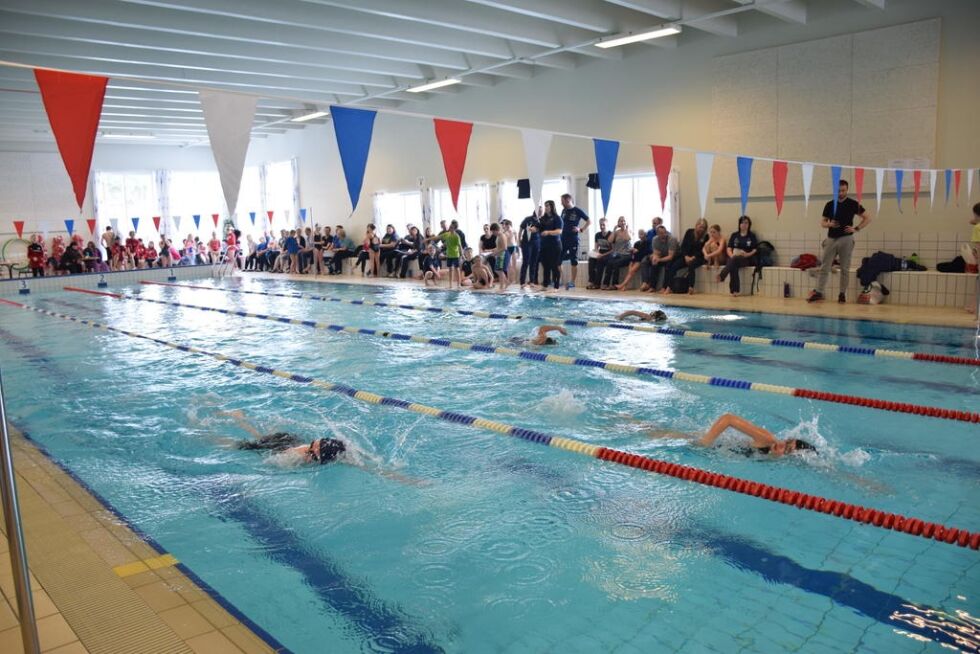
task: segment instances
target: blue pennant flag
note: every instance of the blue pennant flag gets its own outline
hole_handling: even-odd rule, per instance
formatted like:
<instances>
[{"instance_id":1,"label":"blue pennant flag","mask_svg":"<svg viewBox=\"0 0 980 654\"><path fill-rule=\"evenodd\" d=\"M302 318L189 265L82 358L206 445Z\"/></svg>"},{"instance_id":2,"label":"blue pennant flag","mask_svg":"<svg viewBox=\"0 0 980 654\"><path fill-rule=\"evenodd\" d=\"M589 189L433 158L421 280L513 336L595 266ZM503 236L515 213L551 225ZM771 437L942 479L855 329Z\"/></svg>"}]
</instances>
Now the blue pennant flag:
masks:
<instances>
[{"instance_id":1,"label":"blue pennant flag","mask_svg":"<svg viewBox=\"0 0 980 654\"><path fill-rule=\"evenodd\" d=\"M305 208L300 208L300 216L303 223L307 222L306 221L307 215L307 209Z\"/></svg>"},{"instance_id":2,"label":"blue pennant flag","mask_svg":"<svg viewBox=\"0 0 980 654\"><path fill-rule=\"evenodd\" d=\"M737 159L737 168L740 188L741 210L741 215L745 214L748 199L751 180L751 173L753 162L753 158L740 156Z\"/></svg>"},{"instance_id":3,"label":"blue pennant flag","mask_svg":"<svg viewBox=\"0 0 980 654\"><path fill-rule=\"evenodd\" d=\"M832 186L833 208L833 215L836 216L838 200L838 193L841 177L842 170L840 165L831 166Z\"/></svg>"},{"instance_id":4,"label":"blue pennant flag","mask_svg":"<svg viewBox=\"0 0 980 654\"><path fill-rule=\"evenodd\" d=\"M74 224L74 219L66 219L64 222L69 236L73 236ZM947 193L948 196L948 190ZM948 188L948 183L947 186Z\"/></svg>"},{"instance_id":5,"label":"blue pennant flag","mask_svg":"<svg viewBox=\"0 0 980 654\"><path fill-rule=\"evenodd\" d=\"M200 221L201 217L199 214L195 214L194 216L193 214L193 219L195 226L195 228L199 229Z\"/></svg>"},{"instance_id":6,"label":"blue pennant flag","mask_svg":"<svg viewBox=\"0 0 980 654\"><path fill-rule=\"evenodd\" d=\"M352 207L352 213L356 209L361 191L371 142L376 111L336 106L330 108L336 138ZM301 210L301 214L305 214L305 210Z\"/></svg>"},{"instance_id":7,"label":"blue pennant flag","mask_svg":"<svg viewBox=\"0 0 980 654\"><path fill-rule=\"evenodd\" d=\"M952 177L953 173L952 169L945 169L944 176L945 174L945 205L948 205L949 200L952 181Z\"/></svg>"},{"instance_id":8,"label":"blue pennant flag","mask_svg":"<svg viewBox=\"0 0 980 654\"><path fill-rule=\"evenodd\" d=\"M250 219L253 226L255 225L256 216L256 212L252 211L253 212L249 212Z\"/></svg>"},{"instance_id":9,"label":"blue pennant flag","mask_svg":"<svg viewBox=\"0 0 980 654\"><path fill-rule=\"evenodd\" d=\"M136 217L131 218L131 219L134 229L134 231L138 231L139 218L137 217Z\"/></svg>"},{"instance_id":10,"label":"blue pennant flag","mask_svg":"<svg viewBox=\"0 0 980 654\"><path fill-rule=\"evenodd\" d=\"M899 212L902 213L901 205L902 197L902 191L904 175L904 170L900 169L896 169L895 174L896 198Z\"/></svg>"},{"instance_id":11,"label":"blue pennant flag","mask_svg":"<svg viewBox=\"0 0 980 654\"><path fill-rule=\"evenodd\" d=\"M616 141L599 139L594 139L594 148L604 214L608 212L608 208L611 197L612 182L614 178L620 142Z\"/></svg>"}]
</instances>

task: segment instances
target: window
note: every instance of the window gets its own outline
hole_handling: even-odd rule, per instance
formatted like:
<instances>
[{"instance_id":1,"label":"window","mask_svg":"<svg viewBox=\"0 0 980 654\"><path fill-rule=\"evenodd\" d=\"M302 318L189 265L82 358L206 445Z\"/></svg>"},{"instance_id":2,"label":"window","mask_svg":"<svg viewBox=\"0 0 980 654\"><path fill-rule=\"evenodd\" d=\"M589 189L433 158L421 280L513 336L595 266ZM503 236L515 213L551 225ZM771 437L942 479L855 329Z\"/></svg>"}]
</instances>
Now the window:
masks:
<instances>
[{"instance_id":1,"label":"window","mask_svg":"<svg viewBox=\"0 0 980 654\"><path fill-rule=\"evenodd\" d=\"M421 194L417 192L408 192L404 193L379 193L374 196L375 208L375 224L382 235L387 224L392 224L400 236L407 234L409 224L414 225L422 229L422 217Z\"/></svg>"},{"instance_id":2,"label":"window","mask_svg":"<svg viewBox=\"0 0 980 654\"><path fill-rule=\"evenodd\" d=\"M675 225L672 189L669 186L664 210L660 212L660 197L656 177L649 174L624 176L617 175L613 182L609 208L607 214L607 229L613 229L619 217L624 215L631 234L635 239L639 229L649 230L653 217L662 216L668 229L673 233ZM599 190L590 189L588 198L589 214L592 219L590 230L590 247L595 232L598 230L598 220L603 216L601 194Z\"/></svg>"},{"instance_id":3,"label":"window","mask_svg":"<svg viewBox=\"0 0 980 654\"><path fill-rule=\"evenodd\" d=\"M225 203L217 171L173 171L170 176L169 187L169 202L171 215L180 217L177 222L178 238L183 239L186 234L192 234L205 241L209 240L212 232L218 231L220 237L221 221L216 229L211 214L224 214ZM200 225L196 228L192 219L193 215L200 215Z\"/></svg>"},{"instance_id":4,"label":"window","mask_svg":"<svg viewBox=\"0 0 980 654\"><path fill-rule=\"evenodd\" d=\"M500 185L500 203L503 217L510 219L515 226L519 225L522 220L533 212L535 208L532 199L518 199L517 182L507 181ZM545 180L542 189L542 202L546 200L553 200L559 212L561 211L560 196L569 192L569 186L566 179Z\"/></svg>"},{"instance_id":5,"label":"window","mask_svg":"<svg viewBox=\"0 0 980 654\"><path fill-rule=\"evenodd\" d=\"M274 211L273 226L276 230L293 228L300 222L294 197L294 180L293 161L287 160L267 164L265 172L265 211Z\"/></svg>"},{"instance_id":6,"label":"window","mask_svg":"<svg viewBox=\"0 0 980 654\"><path fill-rule=\"evenodd\" d=\"M117 232L124 237L133 229L132 218L139 218L137 237L147 240L156 238L156 230L151 218L160 212L153 172L132 173L97 172L95 179L97 215L102 222L117 220Z\"/></svg>"},{"instance_id":7,"label":"window","mask_svg":"<svg viewBox=\"0 0 980 654\"><path fill-rule=\"evenodd\" d=\"M437 231L440 221L444 220L448 223L455 219L459 222L459 227L467 237L468 243L472 243L474 237L482 234L482 225L490 222L489 199L489 184L479 184L461 188L458 200L458 212L453 209L451 194L448 189L433 189L432 194L432 208L433 228Z\"/></svg>"},{"instance_id":8,"label":"window","mask_svg":"<svg viewBox=\"0 0 980 654\"><path fill-rule=\"evenodd\" d=\"M255 166L245 168L243 173L236 211L238 225L244 235L250 234L254 237L260 236L266 226L259 167ZM254 226L250 216L253 211L256 215Z\"/></svg>"}]
</instances>

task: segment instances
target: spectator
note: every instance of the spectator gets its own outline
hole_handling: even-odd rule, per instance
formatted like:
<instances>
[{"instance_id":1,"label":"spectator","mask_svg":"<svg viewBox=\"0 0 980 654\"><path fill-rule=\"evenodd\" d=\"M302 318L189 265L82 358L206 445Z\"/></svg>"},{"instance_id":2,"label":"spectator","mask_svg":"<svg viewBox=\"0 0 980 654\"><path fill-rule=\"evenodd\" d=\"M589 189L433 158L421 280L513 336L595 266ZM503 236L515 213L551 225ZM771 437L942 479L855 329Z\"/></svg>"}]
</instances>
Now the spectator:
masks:
<instances>
[{"instance_id":1,"label":"spectator","mask_svg":"<svg viewBox=\"0 0 980 654\"><path fill-rule=\"evenodd\" d=\"M567 193L561 196L563 210L561 216L562 225L561 242L561 262L569 261L570 267L570 272L566 282L566 290L574 288L577 270L579 239L580 233L586 231L590 223L589 217L580 209L574 205L574 198Z\"/></svg>"},{"instance_id":2,"label":"spectator","mask_svg":"<svg viewBox=\"0 0 980 654\"><path fill-rule=\"evenodd\" d=\"M840 283L838 299L839 304L846 302L846 291L848 283L851 258L854 247L854 234L867 226L872 221L865 208L856 201L847 197L849 183L842 179L839 183L836 210L834 208L834 201L828 201L824 208L821 221L821 226L828 229L827 237L823 243L823 259L816 287L807 298L807 302L823 301L825 289L835 257L839 258L840 268ZM858 216L862 219L859 225L854 226L854 216Z\"/></svg>"},{"instance_id":3,"label":"spectator","mask_svg":"<svg viewBox=\"0 0 980 654\"><path fill-rule=\"evenodd\" d=\"M612 250L611 241L613 233L607 229L607 221L605 217L599 219L599 228L594 237L594 249L590 254L588 260L588 276L589 282L586 288L590 290L599 288L602 283L603 271L607 259L610 255Z\"/></svg>"},{"instance_id":4,"label":"spectator","mask_svg":"<svg viewBox=\"0 0 980 654\"><path fill-rule=\"evenodd\" d=\"M740 281L739 268L754 265L758 241L751 229L752 222L750 217L742 215L739 219L737 231L732 233L729 239L727 250L728 260L721 272L716 278L716 282L721 282L730 275L729 285L731 296L736 297L740 295Z\"/></svg>"},{"instance_id":5,"label":"spectator","mask_svg":"<svg viewBox=\"0 0 980 654\"><path fill-rule=\"evenodd\" d=\"M668 268L663 293L668 294L672 293L671 284L675 275L682 269L687 269L688 289L688 294L694 294L695 276L695 270L704 264L704 258L703 251L708 239L708 228L707 221L701 217L696 223L694 228L686 231L680 246L680 254Z\"/></svg>"},{"instance_id":6,"label":"spectator","mask_svg":"<svg viewBox=\"0 0 980 654\"><path fill-rule=\"evenodd\" d=\"M543 209L539 207L537 211L524 219L519 227L519 240L522 251L522 262L520 274L520 284L523 289L528 281L533 287L538 285L538 272L541 242L540 237L540 226L539 217Z\"/></svg>"},{"instance_id":7,"label":"spectator","mask_svg":"<svg viewBox=\"0 0 980 654\"><path fill-rule=\"evenodd\" d=\"M676 238L671 235L662 223L657 229L657 234L651 242L651 254L641 265L641 273L643 280L640 291L645 292L653 292L657 290L662 271L664 274L665 284L670 281L667 277L667 268L676 257L679 248Z\"/></svg>"}]
</instances>

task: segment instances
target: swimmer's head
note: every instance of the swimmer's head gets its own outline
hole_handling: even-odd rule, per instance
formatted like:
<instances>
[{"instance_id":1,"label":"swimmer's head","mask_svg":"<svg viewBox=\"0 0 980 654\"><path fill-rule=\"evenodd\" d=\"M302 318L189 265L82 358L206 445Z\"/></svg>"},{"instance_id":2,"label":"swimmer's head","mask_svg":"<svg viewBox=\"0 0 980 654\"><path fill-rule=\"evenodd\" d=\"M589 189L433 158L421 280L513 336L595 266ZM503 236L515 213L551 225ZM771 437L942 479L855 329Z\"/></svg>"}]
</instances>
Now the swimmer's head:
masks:
<instances>
[{"instance_id":1,"label":"swimmer's head","mask_svg":"<svg viewBox=\"0 0 980 654\"><path fill-rule=\"evenodd\" d=\"M791 454L794 452L808 450L816 452L816 448L810 443L804 440L791 438L782 441L778 441L770 448L760 448L760 452L766 454L770 454L775 457L779 457Z\"/></svg>"},{"instance_id":2,"label":"swimmer's head","mask_svg":"<svg viewBox=\"0 0 980 654\"><path fill-rule=\"evenodd\" d=\"M309 461L321 464L324 464L335 460L346 451L346 447L344 443L338 439L332 438L322 438L317 440L312 441L306 453L306 457Z\"/></svg>"},{"instance_id":3,"label":"swimmer's head","mask_svg":"<svg viewBox=\"0 0 980 654\"><path fill-rule=\"evenodd\" d=\"M545 337L545 338L542 344L545 345L555 345L557 344L557 340L551 337Z\"/></svg>"},{"instance_id":4,"label":"swimmer's head","mask_svg":"<svg viewBox=\"0 0 980 654\"><path fill-rule=\"evenodd\" d=\"M656 310L651 313L651 317L652 321L657 322L663 322L667 320L667 315L661 310Z\"/></svg>"}]
</instances>

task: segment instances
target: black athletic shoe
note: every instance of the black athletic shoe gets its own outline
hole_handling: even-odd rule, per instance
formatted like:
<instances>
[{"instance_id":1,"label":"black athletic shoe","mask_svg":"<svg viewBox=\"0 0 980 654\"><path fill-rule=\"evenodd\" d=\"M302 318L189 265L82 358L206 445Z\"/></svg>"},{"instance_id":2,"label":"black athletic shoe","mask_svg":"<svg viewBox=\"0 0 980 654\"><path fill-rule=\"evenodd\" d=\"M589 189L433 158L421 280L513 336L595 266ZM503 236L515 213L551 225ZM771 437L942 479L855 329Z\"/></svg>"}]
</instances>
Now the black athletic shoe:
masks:
<instances>
[{"instance_id":1,"label":"black athletic shoe","mask_svg":"<svg viewBox=\"0 0 980 654\"><path fill-rule=\"evenodd\" d=\"M838 298L838 303L842 304L846 303L846 298L844 293L839 293Z\"/></svg>"},{"instance_id":2,"label":"black athletic shoe","mask_svg":"<svg viewBox=\"0 0 980 654\"><path fill-rule=\"evenodd\" d=\"M821 301L825 299L823 294L815 290L807 297L807 302L810 303Z\"/></svg>"}]
</instances>

